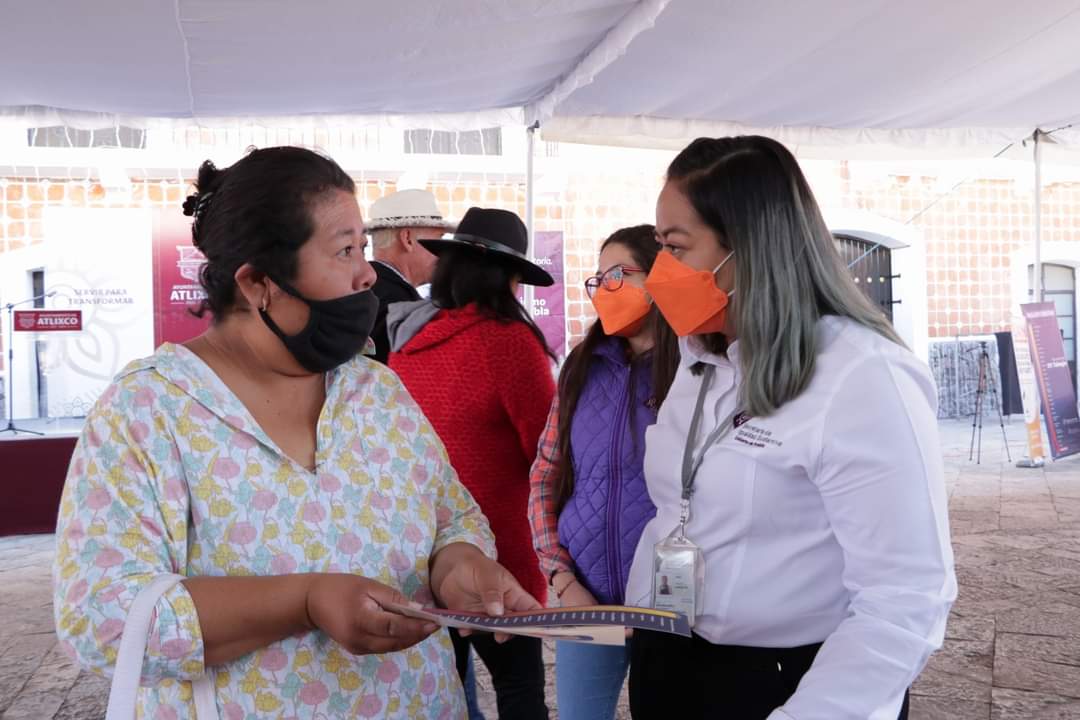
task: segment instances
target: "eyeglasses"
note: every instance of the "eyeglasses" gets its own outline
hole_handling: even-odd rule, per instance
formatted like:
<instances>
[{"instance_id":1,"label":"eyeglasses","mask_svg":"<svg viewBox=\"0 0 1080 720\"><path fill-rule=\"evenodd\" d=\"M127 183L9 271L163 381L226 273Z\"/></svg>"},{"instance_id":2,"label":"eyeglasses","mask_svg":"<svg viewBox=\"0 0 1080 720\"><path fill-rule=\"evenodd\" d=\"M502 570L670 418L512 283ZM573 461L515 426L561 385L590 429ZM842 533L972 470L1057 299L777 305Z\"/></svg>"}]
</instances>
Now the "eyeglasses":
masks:
<instances>
[{"instance_id":1,"label":"eyeglasses","mask_svg":"<svg viewBox=\"0 0 1080 720\"><path fill-rule=\"evenodd\" d=\"M615 265L603 273L599 273L589 278L585 282L585 287L589 298L592 298L599 287L603 286L606 291L613 292L619 290L622 286L626 274L641 273L645 270L631 266Z\"/></svg>"}]
</instances>

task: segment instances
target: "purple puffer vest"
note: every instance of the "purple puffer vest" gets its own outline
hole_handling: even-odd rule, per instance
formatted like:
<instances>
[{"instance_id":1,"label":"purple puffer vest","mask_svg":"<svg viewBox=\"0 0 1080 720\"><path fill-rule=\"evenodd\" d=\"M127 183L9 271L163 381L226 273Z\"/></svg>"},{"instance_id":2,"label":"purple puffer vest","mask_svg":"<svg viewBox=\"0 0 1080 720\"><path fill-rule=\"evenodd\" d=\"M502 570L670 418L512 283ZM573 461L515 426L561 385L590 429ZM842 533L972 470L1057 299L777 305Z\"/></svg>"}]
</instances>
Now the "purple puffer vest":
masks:
<instances>
[{"instance_id":1,"label":"purple puffer vest","mask_svg":"<svg viewBox=\"0 0 1080 720\"><path fill-rule=\"evenodd\" d=\"M656 411L649 406L652 395L651 358L644 357L633 370L633 388L631 384L631 368L620 340L608 337L596 350L572 420L570 449L574 472L574 492L559 516L558 527L560 544L568 550L576 565L578 578L601 604L623 604L631 564L638 541L645 525L655 514L656 510L647 492L643 466L646 429L656 422Z\"/></svg>"}]
</instances>

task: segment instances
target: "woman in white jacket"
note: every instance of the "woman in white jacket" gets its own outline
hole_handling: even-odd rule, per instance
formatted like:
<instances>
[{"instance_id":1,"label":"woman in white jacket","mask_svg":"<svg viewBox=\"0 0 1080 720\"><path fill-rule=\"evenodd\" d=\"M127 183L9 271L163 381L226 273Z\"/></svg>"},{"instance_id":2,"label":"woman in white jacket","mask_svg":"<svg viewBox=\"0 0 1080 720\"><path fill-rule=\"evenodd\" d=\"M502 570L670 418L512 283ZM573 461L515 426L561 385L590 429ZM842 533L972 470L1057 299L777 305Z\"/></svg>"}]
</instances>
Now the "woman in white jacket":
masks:
<instances>
[{"instance_id":1,"label":"woman in white jacket","mask_svg":"<svg viewBox=\"0 0 1080 720\"><path fill-rule=\"evenodd\" d=\"M673 161L657 205L657 238L663 247L645 287L681 340L682 363L656 424L648 430L645 464L648 489L659 512L645 528L631 571L627 602L679 609L695 618L693 639L638 632L632 641L630 691L634 719L660 717L792 720L890 720L907 717L907 689L943 638L946 619L956 591L936 419L936 393L928 368L906 349L884 315L861 293L847 272L796 159L782 146L764 137L697 139ZM668 593L657 592L665 576Z\"/></svg>"}]
</instances>

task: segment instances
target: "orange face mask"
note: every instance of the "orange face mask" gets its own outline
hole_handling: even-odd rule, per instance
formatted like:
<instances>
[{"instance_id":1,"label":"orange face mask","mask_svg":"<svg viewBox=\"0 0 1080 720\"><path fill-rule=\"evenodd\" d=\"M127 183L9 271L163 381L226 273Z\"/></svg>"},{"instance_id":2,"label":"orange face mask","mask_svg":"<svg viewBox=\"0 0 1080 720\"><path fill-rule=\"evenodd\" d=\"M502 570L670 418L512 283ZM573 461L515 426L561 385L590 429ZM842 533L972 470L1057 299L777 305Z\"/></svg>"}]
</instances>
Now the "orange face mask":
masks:
<instances>
[{"instance_id":1,"label":"orange face mask","mask_svg":"<svg viewBox=\"0 0 1080 720\"><path fill-rule=\"evenodd\" d=\"M645 288L675 333L680 337L717 332L724 328L730 296L735 292L727 292L718 288L715 282L715 274L735 253L730 253L712 272L695 270L678 260L670 252L661 252L657 256L653 266L645 282Z\"/></svg>"},{"instance_id":2,"label":"orange face mask","mask_svg":"<svg viewBox=\"0 0 1080 720\"><path fill-rule=\"evenodd\" d=\"M650 300L642 289L625 282L617 291L609 291L602 287L598 288L592 298L592 302L598 313L604 333L609 336L631 337L640 332L650 308Z\"/></svg>"}]
</instances>

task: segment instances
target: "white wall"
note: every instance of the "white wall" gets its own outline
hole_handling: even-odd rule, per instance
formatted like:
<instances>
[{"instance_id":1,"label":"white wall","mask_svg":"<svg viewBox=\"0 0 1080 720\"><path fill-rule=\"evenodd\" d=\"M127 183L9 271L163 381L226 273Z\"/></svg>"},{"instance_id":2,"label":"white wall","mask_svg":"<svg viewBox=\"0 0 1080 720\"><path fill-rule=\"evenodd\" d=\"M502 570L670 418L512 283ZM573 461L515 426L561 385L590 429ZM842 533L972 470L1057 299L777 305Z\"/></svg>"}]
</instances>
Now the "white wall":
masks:
<instances>
[{"instance_id":1,"label":"white wall","mask_svg":"<svg viewBox=\"0 0 1080 720\"><path fill-rule=\"evenodd\" d=\"M823 213L830 231L849 235L871 242L876 242L890 249L893 275L900 275L893 282L893 296L902 302L893 306L893 322L895 329L916 355L925 362L929 360L926 246L921 230L865 211L825 208Z\"/></svg>"},{"instance_id":2,"label":"white wall","mask_svg":"<svg viewBox=\"0 0 1080 720\"><path fill-rule=\"evenodd\" d=\"M9 397L14 399L14 418L37 417L37 387L34 358L36 336L24 333L10 333L9 315L5 306L3 311L5 384L4 413L8 412ZM0 256L0 305L19 303L33 296L31 272L49 265L49 257L43 245L39 244L9 251ZM17 305L16 310L33 310L33 302ZM10 341L14 356L9 366L7 345ZM54 307L46 301L46 307ZM10 376L13 367L15 376Z\"/></svg>"},{"instance_id":3,"label":"white wall","mask_svg":"<svg viewBox=\"0 0 1080 720\"><path fill-rule=\"evenodd\" d=\"M1014 306L1023 303L1035 302L1035 298L1029 294L1028 267L1034 264L1034 246L1025 245L1011 253L1010 292ZM1075 269L1080 268L1080 242L1043 242L1041 249L1041 263L1069 266ZM1015 313L1020 313L1017 307Z\"/></svg>"},{"instance_id":4,"label":"white wall","mask_svg":"<svg viewBox=\"0 0 1080 720\"><path fill-rule=\"evenodd\" d=\"M43 217L45 240L41 244L5 254L0 275L4 303L30 297L30 270L44 269L46 291L57 290L57 296L45 300L48 309L79 309L83 311L83 331L78 333L15 333L14 346L14 417L63 416L87 409L117 373L130 361L153 352L153 321L151 215L148 209L127 209L47 208ZM38 408L33 344L37 339L48 342L43 371L47 379L49 408Z\"/></svg>"},{"instance_id":5,"label":"white wall","mask_svg":"<svg viewBox=\"0 0 1080 720\"><path fill-rule=\"evenodd\" d=\"M1022 318L1022 313L1018 305L1037 301L1033 295L1029 295L1028 266L1034 264L1034 245L1025 245L1011 253L1010 286L1014 318ZM1080 280L1080 243L1054 241L1041 244L1041 263L1061 265L1072 267ZM1080 317L1080 292L1076 296L1078 300L1077 305L1074 309L1074 317ZM1080 392L1078 392L1078 404L1080 404ZM1080 283L1078 281L1078 291L1080 291Z\"/></svg>"}]
</instances>

